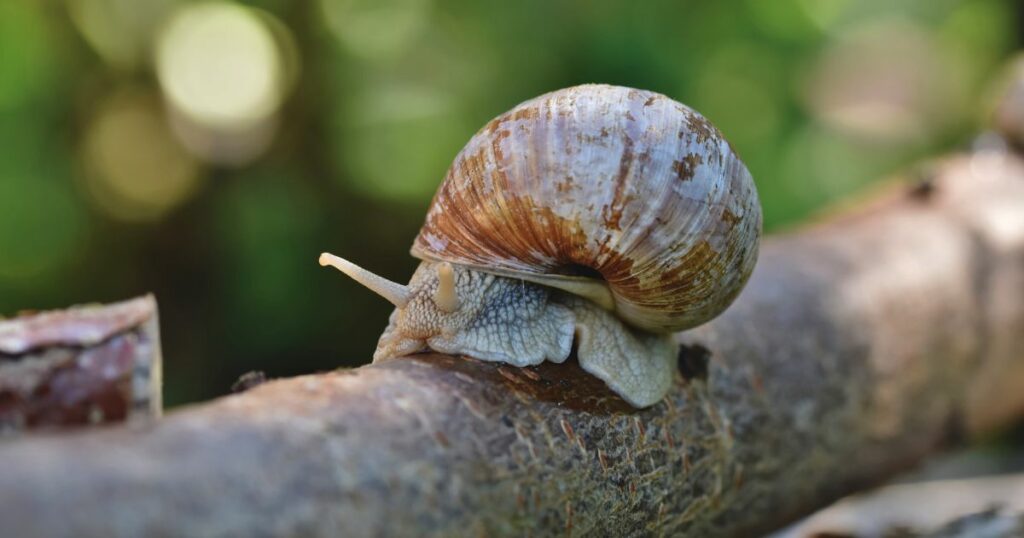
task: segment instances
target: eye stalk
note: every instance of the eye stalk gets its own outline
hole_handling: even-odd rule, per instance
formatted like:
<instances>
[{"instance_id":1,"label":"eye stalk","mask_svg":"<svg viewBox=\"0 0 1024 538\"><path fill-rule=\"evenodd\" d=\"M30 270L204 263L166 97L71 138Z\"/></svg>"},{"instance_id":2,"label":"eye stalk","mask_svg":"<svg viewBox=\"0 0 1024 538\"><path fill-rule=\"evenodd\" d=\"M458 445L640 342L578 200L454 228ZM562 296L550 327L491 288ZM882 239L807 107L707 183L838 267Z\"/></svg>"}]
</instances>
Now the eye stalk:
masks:
<instances>
[{"instance_id":1,"label":"eye stalk","mask_svg":"<svg viewBox=\"0 0 1024 538\"><path fill-rule=\"evenodd\" d=\"M388 280L358 266L340 257L327 253L322 253L319 258L320 265L333 267L344 273L390 302L398 308L404 308L412 298L412 293L408 287Z\"/></svg>"},{"instance_id":2,"label":"eye stalk","mask_svg":"<svg viewBox=\"0 0 1024 538\"><path fill-rule=\"evenodd\" d=\"M454 270L451 264L447 262L442 262L437 266L438 286L432 298L439 309L447 313L452 313L459 309L460 305L460 301L455 286L455 279Z\"/></svg>"}]
</instances>

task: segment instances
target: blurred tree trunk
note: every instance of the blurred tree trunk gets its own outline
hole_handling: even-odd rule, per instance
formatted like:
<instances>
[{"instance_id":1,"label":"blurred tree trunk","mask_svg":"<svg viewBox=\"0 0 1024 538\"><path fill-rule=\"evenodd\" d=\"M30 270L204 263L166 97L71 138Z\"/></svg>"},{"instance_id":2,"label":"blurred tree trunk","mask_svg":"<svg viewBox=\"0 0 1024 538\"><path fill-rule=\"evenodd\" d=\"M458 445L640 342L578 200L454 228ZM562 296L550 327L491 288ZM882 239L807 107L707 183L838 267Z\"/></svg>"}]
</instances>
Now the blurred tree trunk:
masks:
<instances>
[{"instance_id":1,"label":"blurred tree trunk","mask_svg":"<svg viewBox=\"0 0 1024 538\"><path fill-rule=\"evenodd\" d=\"M955 157L935 165L932 179L909 192L901 186L855 210L794 233L766 240L760 262L747 288L724 316L681 336L680 375L666 401L646 410L633 410L573 364L521 369L440 355L421 355L355 369L269 382L243 393L174 412L153 426L21 439L0 445L0 536L474 536L575 535L740 536L775 529L842 496L880 482L955 441L983 434L1013 422L1024 412L1024 163L1010 153L984 152Z\"/></svg>"},{"instance_id":2,"label":"blurred tree trunk","mask_svg":"<svg viewBox=\"0 0 1024 538\"><path fill-rule=\"evenodd\" d=\"M842 536L871 537L920 536L1010 538L1024 536L1024 474L955 479L932 480L888 486L867 494L846 499L817 513L786 530L775 534L771 538L800 538L808 536Z\"/></svg>"}]
</instances>

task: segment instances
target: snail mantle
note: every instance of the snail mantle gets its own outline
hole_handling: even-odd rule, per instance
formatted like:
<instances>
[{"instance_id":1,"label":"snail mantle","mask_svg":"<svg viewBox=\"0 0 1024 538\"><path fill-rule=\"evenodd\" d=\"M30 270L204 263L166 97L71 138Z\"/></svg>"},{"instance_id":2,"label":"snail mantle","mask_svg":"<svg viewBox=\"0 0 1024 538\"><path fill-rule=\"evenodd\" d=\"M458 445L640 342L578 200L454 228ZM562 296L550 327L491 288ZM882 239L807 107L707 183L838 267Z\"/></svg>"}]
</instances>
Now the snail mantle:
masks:
<instances>
[{"instance_id":1,"label":"snail mantle","mask_svg":"<svg viewBox=\"0 0 1024 538\"><path fill-rule=\"evenodd\" d=\"M457 155L435 196L410 253L422 261L407 285L396 284L331 254L322 254L319 263L335 267L396 305L374 355L374 362L430 350L519 366L566 361L575 345L580 366L637 408L653 405L663 398L672 384L677 348L670 334L704 323L721 313L738 295L755 266L762 223L761 210L752 176L719 131L697 112L665 96L647 91L607 85L585 85L559 90L522 103L484 126Z\"/></svg>"}]
</instances>

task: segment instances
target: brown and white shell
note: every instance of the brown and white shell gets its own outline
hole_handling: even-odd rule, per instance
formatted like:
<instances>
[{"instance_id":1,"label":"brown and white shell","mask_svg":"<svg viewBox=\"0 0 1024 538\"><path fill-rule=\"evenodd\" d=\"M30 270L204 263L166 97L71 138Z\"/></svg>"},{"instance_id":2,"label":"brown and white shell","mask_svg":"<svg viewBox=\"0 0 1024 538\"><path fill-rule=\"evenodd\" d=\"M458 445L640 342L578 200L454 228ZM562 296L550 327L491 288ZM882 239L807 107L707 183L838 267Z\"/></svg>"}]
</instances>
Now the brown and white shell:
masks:
<instances>
[{"instance_id":1,"label":"brown and white shell","mask_svg":"<svg viewBox=\"0 0 1024 538\"><path fill-rule=\"evenodd\" d=\"M614 298L616 315L631 325L654 332L669 332L692 327L711 319L727 307L743 287L755 264L761 227L761 211L752 177L720 132L697 112L661 94L609 85L582 85L549 93L523 103L490 122L472 138L455 159L437 192L411 253L419 259L447 261L502 275L578 275L605 280Z\"/></svg>"}]
</instances>

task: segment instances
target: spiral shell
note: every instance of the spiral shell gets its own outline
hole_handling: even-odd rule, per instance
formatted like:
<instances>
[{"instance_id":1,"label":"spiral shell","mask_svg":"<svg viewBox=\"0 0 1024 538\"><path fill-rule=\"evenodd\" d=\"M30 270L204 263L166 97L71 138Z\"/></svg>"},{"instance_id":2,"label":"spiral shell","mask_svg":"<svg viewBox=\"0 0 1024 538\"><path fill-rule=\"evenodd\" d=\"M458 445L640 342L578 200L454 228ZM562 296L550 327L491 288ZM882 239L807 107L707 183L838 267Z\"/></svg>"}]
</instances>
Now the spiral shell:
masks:
<instances>
[{"instance_id":1,"label":"spiral shell","mask_svg":"<svg viewBox=\"0 0 1024 538\"><path fill-rule=\"evenodd\" d=\"M565 275L566 280L585 276L606 281L614 299L616 316L633 326L655 332L679 331L702 323L726 309L744 285L755 264L761 225L761 211L752 177L720 132L697 112L659 93L606 85L584 85L556 91L525 102L485 125L457 155L436 195L411 252L420 259L448 261L503 275Z\"/></svg>"}]
</instances>

